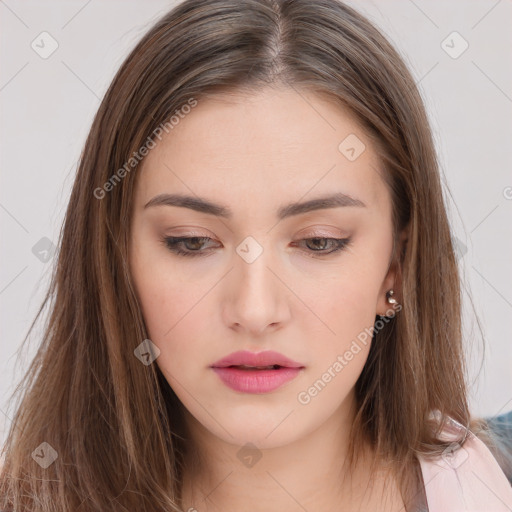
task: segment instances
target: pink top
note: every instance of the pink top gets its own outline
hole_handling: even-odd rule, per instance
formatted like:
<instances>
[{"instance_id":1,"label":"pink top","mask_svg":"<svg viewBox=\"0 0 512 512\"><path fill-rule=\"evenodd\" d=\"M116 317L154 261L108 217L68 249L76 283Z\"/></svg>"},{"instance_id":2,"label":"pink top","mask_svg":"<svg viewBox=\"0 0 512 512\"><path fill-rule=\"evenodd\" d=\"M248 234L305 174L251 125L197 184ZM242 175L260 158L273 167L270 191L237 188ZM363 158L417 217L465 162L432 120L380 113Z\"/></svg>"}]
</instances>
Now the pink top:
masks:
<instances>
[{"instance_id":1,"label":"pink top","mask_svg":"<svg viewBox=\"0 0 512 512\"><path fill-rule=\"evenodd\" d=\"M451 418L449 422L438 437L443 440L454 440L453 444L438 459L428 460L421 456L418 457L421 468L428 508L419 509L431 512L512 512L512 488L505 474L487 446L475 435L471 431L462 446L454 441L466 430L464 426Z\"/></svg>"}]
</instances>

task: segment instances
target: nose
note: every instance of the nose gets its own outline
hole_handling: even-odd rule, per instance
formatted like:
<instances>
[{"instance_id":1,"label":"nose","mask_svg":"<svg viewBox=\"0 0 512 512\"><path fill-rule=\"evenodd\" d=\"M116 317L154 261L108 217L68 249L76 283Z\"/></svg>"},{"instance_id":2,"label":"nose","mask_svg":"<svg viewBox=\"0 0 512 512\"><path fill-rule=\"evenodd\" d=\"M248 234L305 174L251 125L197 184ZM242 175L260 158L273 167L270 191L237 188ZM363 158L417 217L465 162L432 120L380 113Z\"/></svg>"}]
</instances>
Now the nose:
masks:
<instances>
[{"instance_id":1,"label":"nose","mask_svg":"<svg viewBox=\"0 0 512 512\"><path fill-rule=\"evenodd\" d=\"M264 247L254 239L246 239L236 248L237 254L234 260L234 267L226 281L228 290L224 310L225 320L230 328L256 336L260 336L270 329L275 330L281 328L290 318L289 300L292 293L288 287L285 273L276 256L269 247Z\"/></svg>"}]
</instances>

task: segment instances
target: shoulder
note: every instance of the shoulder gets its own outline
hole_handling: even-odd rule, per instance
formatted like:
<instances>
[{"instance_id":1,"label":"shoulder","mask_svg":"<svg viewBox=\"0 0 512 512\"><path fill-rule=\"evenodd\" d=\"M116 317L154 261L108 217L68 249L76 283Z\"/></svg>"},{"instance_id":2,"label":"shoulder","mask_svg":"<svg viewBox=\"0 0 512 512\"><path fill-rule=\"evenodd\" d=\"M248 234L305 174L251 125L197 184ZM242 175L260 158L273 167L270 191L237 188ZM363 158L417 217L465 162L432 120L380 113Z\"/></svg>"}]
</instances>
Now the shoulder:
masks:
<instances>
[{"instance_id":1,"label":"shoulder","mask_svg":"<svg viewBox=\"0 0 512 512\"><path fill-rule=\"evenodd\" d=\"M438 436L439 440L452 441L442 455L435 458L427 458L422 455L418 456L420 464L429 508L429 512L438 512L449 509L454 512L470 510L475 512L479 511L508 512L512 509L512 488L498 462L484 442L468 429L450 417Z\"/></svg>"},{"instance_id":2,"label":"shoulder","mask_svg":"<svg viewBox=\"0 0 512 512\"><path fill-rule=\"evenodd\" d=\"M507 413L492 417L484 418L488 428L486 432L486 439L484 442L488 439L488 446L495 457L512 485L512 410Z\"/></svg>"}]
</instances>

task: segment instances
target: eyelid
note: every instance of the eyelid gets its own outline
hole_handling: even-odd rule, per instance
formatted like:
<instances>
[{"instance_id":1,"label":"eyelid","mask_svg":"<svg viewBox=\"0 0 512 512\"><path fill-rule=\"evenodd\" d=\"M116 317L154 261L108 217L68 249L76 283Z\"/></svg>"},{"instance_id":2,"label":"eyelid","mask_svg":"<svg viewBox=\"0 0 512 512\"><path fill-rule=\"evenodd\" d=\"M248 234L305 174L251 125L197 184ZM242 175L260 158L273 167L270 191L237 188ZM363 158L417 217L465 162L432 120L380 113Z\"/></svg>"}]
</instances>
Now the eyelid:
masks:
<instances>
[{"instance_id":1,"label":"eyelid","mask_svg":"<svg viewBox=\"0 0 512 512\"><path fill-rule=\"evenodd\" d=\"M347 238L351 235L347 232L343 232L338 228L331 227L333 228L308 228L297 235L300 238Z\"/></svg>"},{"instance_id":2,"label":"eyelid","mask_svg":"<svg viewBox=\"0 0 512 512\"><path fill-rule=\"evenodd\" d=\"M309 226L300 231L296 236L305 237L346 237L350 236L346 230L342 230L338 227L332 226L321 227ZM176 227L169 231L169 233L165 232L165 236L182 237L200 237L202 238L207 237L215 239L217 237L211 233L206 233L204 228L182 227ZM179 230L185 230L182 232Z\"/></svg>"},{"instance_id":3,"label":"eyelid","mask_svg":"<svg viewBox=\"0 0 512 512\"><path fill-rule=\"evenodd\" d=\"M293 241L298 241L312 239L346 239L350 238L350 235L337 235L332 233L328 233L315 231L303 233L293 238ZM165 237L170 238L181 238L186 239L193 238L208 239L213 242L217 242L216 238L205 234L188 232L181 234L181 233L169 235L165 235Z\"/></svg>"},{"instance_id":4,"label":"eyelid","mask_svg":"<svg viewBox=\"0 0 512 512\"><path fill-rule=\"evenodd\" d=\"M336 238L342 236L338 234L336 234L313 230L315 231L309 231L305 233L300 233L299 237L302 238L310 237L323 238Z\"/></svg>"},{"instance_id":5,"label":"eyelid","mask_svg":"<svg viewBox=\"0 0 512 512\"><path fill-rule=\"evenodd\" d=\"M168 232L164 232L164 236L172 237L189 238L210 238L214 239L217 237L211 233L206 232L202 229L199 229L183 227L184 228L174 228Z\"/></svg>"},{"instance_id":6,"label":"eyelid","mask_svg":"<svg viewBox=\"0 0 512 512\"><path fill-rule=\"evenodd\" d=\"M326 240L335 246L331 251L312 251L304 250L304 254L309 257L322 259L348 249L350 249L352 242L352 236L348 236L344 238L340 238L328 236L317 236L316 235L299 237L291 243L295 246L299 245L303 242L311 240ZM160 241L169 250L177 256L190 257L206 257L214 253L214 248L211 247L207 249L194 251L180 248L179 244L182 244L191 239L200 239L214 241L211 237L195 236L164 236Z\"/></svg>"}]
</instances>

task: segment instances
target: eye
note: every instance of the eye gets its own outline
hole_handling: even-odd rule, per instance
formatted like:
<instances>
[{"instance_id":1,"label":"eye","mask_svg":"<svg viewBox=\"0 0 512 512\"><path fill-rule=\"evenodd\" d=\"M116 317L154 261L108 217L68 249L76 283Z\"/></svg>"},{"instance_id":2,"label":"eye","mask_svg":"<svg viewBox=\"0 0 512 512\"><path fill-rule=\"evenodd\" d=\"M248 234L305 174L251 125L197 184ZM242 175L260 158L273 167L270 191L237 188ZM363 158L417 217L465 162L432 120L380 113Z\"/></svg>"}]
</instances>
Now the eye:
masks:
<instances>
[{"instance_id":1,"label":"eye","mask_svg":"<svg viewBox=\"0 0 512 512\"><path fill-rule=\"evenodd\" d=\"M162 241L170 251L178 255L190 257L203 256L209 251L201 251L201 246L207 241L212 239L208 237L174 237L164 237ZM181 248L185 245L185 249Z\"/></svg>"},{"instance_id":2,"label":"eye","mask_svg":"<svg viewBox=\"0 0 512 512\"><path fill-rule=\"evenodd\" d=\"M351 243L351 239L347 238L341 239L325 237L313 237L311 238L306 238L299 241L300 242L304 242L307 248L313 247L313 249L306 251L308 256L315 257L318 255L321 256L326 256L335 253L344 249ZM331 246L331 250L327 251L326 248Z\"/></svg>"},{"instance_id":3,"label":"eye","mask_svg":"<svg viewBox=\"0 0 512 512\"><path fill-rule=\"evenodd\" d=\"M177 255L188 257L205 256L212 253L212 249L202 250L207 241L212 240L210 237L170 237L161 238L162 243L172 252ZM342 239L323 237L313 237L304 239L292 243L297 246L304 241L307 248L305 252L309 253L308 256L316 257L317 255L324 256L343 250L351 243L351 238L346 238ZM327 246L332 249L327 251Z\"/></svg>"}]
</instances>

